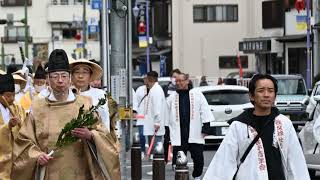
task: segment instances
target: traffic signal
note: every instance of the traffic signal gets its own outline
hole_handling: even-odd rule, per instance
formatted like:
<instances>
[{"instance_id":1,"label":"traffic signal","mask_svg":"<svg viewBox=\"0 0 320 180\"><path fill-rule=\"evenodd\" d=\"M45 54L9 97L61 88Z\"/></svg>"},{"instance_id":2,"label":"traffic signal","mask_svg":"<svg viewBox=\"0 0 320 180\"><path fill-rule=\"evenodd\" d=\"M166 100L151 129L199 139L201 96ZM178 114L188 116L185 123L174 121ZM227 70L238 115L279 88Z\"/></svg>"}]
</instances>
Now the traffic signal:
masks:
<instances>
[{"instance_id":1,"label":"traffic signal","mask_svg":"<svg viewBox=\"0 0 320 180\"><path fill-rule=\"evenodd\" d=\"M81 36L80 32L77 32L75 36L73 37L77 40L81 40Z\"/></svg>"},{"instance_id":2,"label":"traffic signal","mask_svg":"<svg viewBox=\"0 0 320 180\"><path fill-rule=\"evenodd\" d=\"M138 31L139 35L146 35L146 26L144 22L145 21L141 21L138 26Z\"/></svg>"}]
</instances>

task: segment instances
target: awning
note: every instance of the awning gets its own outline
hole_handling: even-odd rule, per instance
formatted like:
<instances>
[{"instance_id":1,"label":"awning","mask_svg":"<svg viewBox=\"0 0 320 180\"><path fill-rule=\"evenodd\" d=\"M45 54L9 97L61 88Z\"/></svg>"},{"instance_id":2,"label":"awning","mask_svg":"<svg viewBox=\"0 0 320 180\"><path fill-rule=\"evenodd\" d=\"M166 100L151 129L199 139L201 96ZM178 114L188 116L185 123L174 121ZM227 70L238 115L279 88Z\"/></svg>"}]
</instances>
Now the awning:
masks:
<instances>
[{"instance_id":1,"label":"awning","mask_svg":"<svg viewBox=\"0 0 320 180\"><path fill-rule=\"evenodd\" d=\"M287 42L306 42L307 40L307 35L305 34L301 35L288 35L276 38L276 41L284 43ZM313 36L311 35L310 37L312 41Z\"/></svg>"}]
</instances>

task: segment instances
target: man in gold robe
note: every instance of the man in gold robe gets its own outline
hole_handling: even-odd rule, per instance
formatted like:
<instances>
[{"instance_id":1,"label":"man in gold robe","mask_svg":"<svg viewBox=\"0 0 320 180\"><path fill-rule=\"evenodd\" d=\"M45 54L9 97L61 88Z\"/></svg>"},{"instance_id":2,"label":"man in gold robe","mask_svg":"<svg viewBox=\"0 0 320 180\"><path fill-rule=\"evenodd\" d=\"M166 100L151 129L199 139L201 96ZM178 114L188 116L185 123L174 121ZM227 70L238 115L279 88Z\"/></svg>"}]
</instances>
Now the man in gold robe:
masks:
<instances>
[{"instance_id":1,"label":"man in gold robe","mask_svg":"<svg viewBox=\"0 0 320 180\"><path fill-rule=\"evenodd\" d=\"M101 180L105 179L110 180L120 180L120 172L119 149L118 141L113 137L104 125L100 118L90 131L87 127L80 128L76 128L72 131L72 135L80 139L72 144L57 149L55 145L59 135L66 123L70 122L72 118L76 118L80 107L84 105L85 110L88 110L92 103L90 98L79 95L75 95L70 88L71 80L68 59L66 52L60 49L56 49L51 53L48 64L49 82L52 91L48 97L41 99L36 99L32 105L32 111L22 126L18 136L15 142L13 153L14 158L13 167L11 178L15 180L35 179L56 180ZM54 149L54 153L51 155L50 151Z\"/></svg>"},{"instance_id":2,"label":"man in gold robe","mask_svg":"<svg viewBox=\"0 0 320 180\"><path fill-rule=\"evenodd\" d=\"M25 117L23 109L19 106L14 103L15 92L14 81L12 74L6 74L0 73L0 180L9 180L12 166L12 150L13 142L17 134L20 127L20 123Z\"/></svg>"}]
</instances>

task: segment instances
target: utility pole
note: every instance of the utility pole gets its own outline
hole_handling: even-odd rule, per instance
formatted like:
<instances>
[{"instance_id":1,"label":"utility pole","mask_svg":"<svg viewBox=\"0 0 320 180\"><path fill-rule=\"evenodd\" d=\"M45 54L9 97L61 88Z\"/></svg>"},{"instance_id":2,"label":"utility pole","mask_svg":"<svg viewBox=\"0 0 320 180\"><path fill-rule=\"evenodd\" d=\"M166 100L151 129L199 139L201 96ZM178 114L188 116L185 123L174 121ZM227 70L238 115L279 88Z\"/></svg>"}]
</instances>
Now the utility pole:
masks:
<instances>
[{"instance_id":1,"label":"utility pole","mask_svg":"<svg viewBox=\"0 0 320 180\"><path fill-rule=\"evenodd\" d=\"M82 37L83 43L83 57L86 58L87 58L87 53L86 46L87 40L86 33L87 29L86 25L87 27L86 18L86 0L83 0L83 13L82 24L83 28L82 26L83 30L82 28L83 34L83 39Z\"/></svg>"},{"instance_id":2,"label":"utility pole","mask_svg":"<svg viewBox=\"0 0 320 180\"><path fill-rule=\"evenodd\" d=\"M125 109L131 108L131 81L130 77L131 77L131 38L130 30L131 26L131 0L112 0L112 10L110 14L110 41L111 45L110 60L110 73L112 82L111 83L111 94L118 93L118 97L119 111ZM130 123L127 121L128 119L120 117L121 131L121 150L120 154L121 176L121 180L127 180L126 167L126 150L130 143L130 136L128 132L130 128ZM119 87L116 83L120 83Z\"/></svg>"},{"instance_id":3,"label":"utility pole","mask_svg":"<svg viewBox=\"0 0 320 180\"><path fill-rule=\"evenodd\" d=\"M24 13L25 11L25 17L24 21L25 25L25 57L29 57L28 54L29 50L28 52L28 42L29 38L28 25L28 16L27 12L28 6L28 0L25 0Z\"/></svg>"},{"instance_id":4,"label":"utility pole","mask_svg":"<svg viewBox=\"0 0 320 180\"><path fill-rule=\"evenodd\" d=\"M147 46L146 51L147 71L148 73L150 70L150 46L149 42L150 36L149 15L149 0L146 0L146 30Z\"/></svg>"},{"instance_id":5,"label":"utility pole","mask_svg":"<svg viewBox=\"0 0 320 180\"><path fill-rule=\"evenodd\" d=\"M310 22L310 0L307 0L307 67L306 76L307 88L310 89L312 88L311 81L311 51L310 34L310 29L311 31Z\"/></svg>"},{"instance_id":6,"label":"utility pole","mask_svg":"<svg viewBox=\"0 0 320 180\"><path fill-rule=\"evenodd\" d=\"M102 60L101 58L102 66L104 71L103 78L103 86L107 86L108 92L112 91L111 90L111 77L110 66L109 41L110 41L109 34L109 0L104 0L102 1L101 16L101 41L101 47Z\"/></svg>"},{"instance_id":7,"label":"utility pole","mask_svg":"<svg viewBox=\"0 0 320 180\"><path fill-rule=\"evenodd\" d=\"M2 64L2 68L5 72L5 56L4 45L5 44L1 43L1 56L2 62L1 66Z\"/></svg>"},{"instance_id":8,"label":"utility pole","mask_svg":"<svg viewBox=\"0 0 320 180\"><path fill-rule=\"evenodd\" d=\"M319 58L320 52L319 35L319 20L320 22L319 14L320 16L319 9L320 7L318 1L317 1L315 5L314 7L313 5L313 10L314 14L315 22L313 30L314 30L314 47L313 51L314 57L313 55L314 59L313 64L314 64L313 68L314 70L312 74L314 76L318 74L319 74L319 69L320 71L319 65L320 65L318 60Z\"/></svg>"}]
</instances>

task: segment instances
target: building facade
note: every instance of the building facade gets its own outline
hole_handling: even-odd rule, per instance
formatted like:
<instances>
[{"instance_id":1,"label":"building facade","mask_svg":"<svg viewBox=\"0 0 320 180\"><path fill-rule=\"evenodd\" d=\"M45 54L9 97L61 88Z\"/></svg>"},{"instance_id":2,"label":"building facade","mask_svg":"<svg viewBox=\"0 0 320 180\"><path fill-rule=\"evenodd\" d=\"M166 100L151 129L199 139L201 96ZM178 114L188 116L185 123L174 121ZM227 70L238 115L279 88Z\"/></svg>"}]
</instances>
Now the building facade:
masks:
<instances>
[{"instance_id":1,"label":"building facade","mask_svg":"<svg viewBox=\"0 0 320 180\"><path fill-rule=\"evenodd\" d=\"M306 24L299 24L301 19L305 18L306 14L306 10L297 11L294 5L294 1L284 0L257 0L253 1L233 0L182 0L182 1L172 1L172 21L173 67L177 67L195 76L205 75L216 77L225 77L228 73L239 71L236 59L237 54L241 55L241 60L244 71L250 71L274 74L302 74L306 80L307 66L306 31ZM311 59L311 77L319 73L318 62ZM317 11L318 4L314 1L311 1L311 25L313 22L313 16ZM311 37L312 48L317 49L317 41L313 41L313 34ZM312 56L319 57L317 51L313 51ZM310 33L314 33L314 28ZM318 37L316 32L314 37Z\"/></svg>"},{"instance_id":2,"label":"building facade","mask_svg":"<svg viewBox=\"0 0 320 180\"><path fill-rule=\"evenodd\" d=\"M82 43L83 33L82 19L83 15L83 5L81 0L29 0L27 11L29 38L28 58L32 58L35 61L46 61L51 51L58 48L64 49L70 56L72 55L77 58L83 57L83 47ZM24 0L0 0L0 19L12 19L15 21L11 24L0 25L1 46L3 46L5 57L5 64L10 64L14 58L16 64L22 64L22 62L17 41L25 41L25 29L24 24L19 21L25 18ZM100 48L98 27L99 17L99 11L91 8L90 1L87 1L86 10L87 30L87 42L85 46L87 50L87 57L90 58L100 60Z\"/></svg>"},{"instance_id":3,"label":"building facade","mask_svg":"<svg viewBox=\"0 0 320 180\"><path fill-rule=\"evenodd\" d=\"M250 7L254 9L250 1L236 0L218 0L214 1L210 0L182 0L180 1L172 1L172 29L173 59L173 66L181 69L185 72L189 73L193 76L199 76L204 75L216 77L225 77L228 73L238 71L237 56L239 54L238 43L242 38L250 36L251 30L254 25L250 18L251 16ZM253 70L255 66L254 58L240 52L242 64L245 71Z\"/></svg>"}]
</instances>

